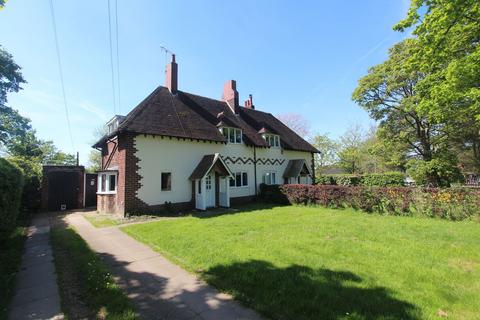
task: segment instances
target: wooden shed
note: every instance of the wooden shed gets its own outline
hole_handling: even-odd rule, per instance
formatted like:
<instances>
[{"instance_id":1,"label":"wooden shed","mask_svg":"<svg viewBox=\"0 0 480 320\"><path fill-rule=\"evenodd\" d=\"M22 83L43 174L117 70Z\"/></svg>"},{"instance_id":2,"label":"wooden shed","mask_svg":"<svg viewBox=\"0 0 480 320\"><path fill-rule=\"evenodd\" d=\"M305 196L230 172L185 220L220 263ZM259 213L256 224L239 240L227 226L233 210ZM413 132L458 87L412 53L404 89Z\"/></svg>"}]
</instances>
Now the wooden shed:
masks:
<instances>
[{"instance_id":1,"label":"wooden shed","mask_svg":"<svg viewBox=\"0 0 480 320\"><path fill-rule=\"evenodd\" d=\"M59 211L84 208L85 207L96 206L96 175L85 173L85 168L82 166L55 166L48 165L43 166L42 189L42 211Z\"/></svg>"}]
</instances>

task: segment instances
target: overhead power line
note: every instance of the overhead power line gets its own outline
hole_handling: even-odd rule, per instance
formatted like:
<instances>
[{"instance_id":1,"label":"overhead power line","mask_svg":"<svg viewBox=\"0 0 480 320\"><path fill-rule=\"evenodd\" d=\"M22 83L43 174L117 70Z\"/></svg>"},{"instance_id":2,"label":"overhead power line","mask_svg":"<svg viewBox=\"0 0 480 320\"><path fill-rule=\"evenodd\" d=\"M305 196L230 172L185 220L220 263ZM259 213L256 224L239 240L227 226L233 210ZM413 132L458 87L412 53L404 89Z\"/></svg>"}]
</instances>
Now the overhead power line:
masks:
<instances>
[{"instance_id":1,"label":"overhead power line","mask_svg":"<svg viewBox=\"0 0 480 320\"><path fill-rule=\"evenodd\" d=\"M116 38L116 46L117 66L117 76L118 96L118 108L120 114L121 112L121 96L120 75L120 68L119 49L119 45L118 24L118 0L115 0L115 26L116 32L115 30Z\"/></svg>"},{"instance_id":2,"label":"overhead power line","mask_svg":"<svg viewBox=\"0 0 480 320\"><path fill-rule=\"evenodd\" d=\"M108 10L108 14L109 34L109 42L110 56L111 74L111 78L112 88L113 100L114 114L115 116L117 110L116 105L115 81L114 78L114 68L112 42L112 36L111 15L111 11L110 0L107 0Z\"/></svg>"},{"instance_id":3,"label":"overhead power line","mask_svg":"<svg viewBox=\"0 0 480 320\"><path fill-rule=\"evenodd\" d=\"M63 74L63 70L61 61L61 57L59 47L59 43L57 34L57 30L55 16L54 11L53 0L50 0L50 9L51 13L53 30L55 43L57 59L62 91L64 106L67 126L71 144L73 150L75 150L74 140L71 129L69 113L67 101L64 81Z\"/></svg>"}]
</instances>

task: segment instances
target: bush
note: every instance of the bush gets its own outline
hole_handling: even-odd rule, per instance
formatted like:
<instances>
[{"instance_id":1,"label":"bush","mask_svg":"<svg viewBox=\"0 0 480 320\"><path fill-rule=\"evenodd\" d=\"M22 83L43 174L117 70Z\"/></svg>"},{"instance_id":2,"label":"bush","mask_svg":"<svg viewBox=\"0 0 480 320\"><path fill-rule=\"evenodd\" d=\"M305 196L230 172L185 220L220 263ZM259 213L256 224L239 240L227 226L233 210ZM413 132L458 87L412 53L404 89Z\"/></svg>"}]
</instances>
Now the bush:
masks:
<instances>
[{"instance_id":1,"label":"bush","mask_svg":"<svg viewBox=\"0 0 480 320\"><path fill-rule=\"evenodd\" d=\"M7 159L0 158L0 236L10 232L14 228L19 212L24 181L23 174L20 168L6 160Z\"/></svg>"},{"instance_id":2,"label":"bush","mask_svg":"<svg viewBox=\"0 0 480 320\"><path fill-rule=\"evenodd\" d=\"M285 204L289 204L289 200L286 197L284 193L280 190L279 185L269 185L262 183L261 182L260 187L259 199L266 202L272 203Z\"/></svg>"},{"instance_id":3,"label":"bush","mask_svg":"<svg viewBox=\"0 0 480 320\"><path fill-rule=\"evenodd\" d=\"M434 159L429 161L411 160L407 163L407 174L413 178L417 185L427 186L431 185L443 187L449 187L451 183L462 182L463 178L459 168L449 159Z\"/></svg>"},{"instance_id":4,"label":"bush","mask_svg":"<svg viewBox=\"0 0 480 320\"><path fill-rule=\"evenodd\" d=\"M346 174L324 175L317 178L317 184L328 185L351 186L365 185L366 186L378 186L382 187L391 186L404 186L405 175L400 172L385 172L387 173L374 174L352 175Z\"/></svg>"},{"instance_id":5,"label":"bush","mask_svg":"<svg viewBox=\"0 0 480 320\"><path fill-rule=\"evenodd\" d=\"M333 208L342 208L349 207L369 212L393 215L409 215L418 214L452 220L461 220L480 215L479 209L480 203L480 192L468 189L431 189L396 187L379 187L323 185L281 185L278 189L287 199L289 203L305 205L313 204ZM280 197L271 197L272 203Z\"/></svg>"},{"instance_id":6,"label":"bush","mask_svg":"<svg viewBox=\"0 0 480 320\"><path fill-rule=\"evenodd\" d=\"M404 186L405 175L401 172L385 172L387 173L375 174L367 174L363 175L361 180L361 185L368 186L377 186L381 187L392 186L398 186L396 187Z\"/></svg>"}]
</instances>

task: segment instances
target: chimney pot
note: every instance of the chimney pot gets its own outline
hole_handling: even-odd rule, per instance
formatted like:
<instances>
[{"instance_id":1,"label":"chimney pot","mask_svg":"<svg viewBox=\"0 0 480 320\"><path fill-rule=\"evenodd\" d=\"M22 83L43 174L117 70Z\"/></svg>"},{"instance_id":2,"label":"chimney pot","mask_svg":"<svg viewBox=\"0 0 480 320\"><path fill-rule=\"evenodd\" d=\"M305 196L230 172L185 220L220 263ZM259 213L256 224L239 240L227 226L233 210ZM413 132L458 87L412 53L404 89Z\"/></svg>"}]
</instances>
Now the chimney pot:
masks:
<instances>
[{"instance_id":1,"label":"chimney pot","mask_svg":"<svg viewBox=\"0 0 480 320\"><path fill-rule=\"evenodd\" d=\"M249 96L248 100L245 101L245 107L250 109L254 109L253 103L253 99L252 94L249 94Z\"/></svg>"},{"instance_id":2,"label":"chimney pot","mask_svg":"<svg viewBox=\"0 0 480 320\"><path fill-rule=\"evenodd\" d=\"M178 66L176 62L175 61L175 54L172 54L172 60L166 67L166 86L169 90L172 93L176 93L178 89Z\"/></svg>"}]
</instances>

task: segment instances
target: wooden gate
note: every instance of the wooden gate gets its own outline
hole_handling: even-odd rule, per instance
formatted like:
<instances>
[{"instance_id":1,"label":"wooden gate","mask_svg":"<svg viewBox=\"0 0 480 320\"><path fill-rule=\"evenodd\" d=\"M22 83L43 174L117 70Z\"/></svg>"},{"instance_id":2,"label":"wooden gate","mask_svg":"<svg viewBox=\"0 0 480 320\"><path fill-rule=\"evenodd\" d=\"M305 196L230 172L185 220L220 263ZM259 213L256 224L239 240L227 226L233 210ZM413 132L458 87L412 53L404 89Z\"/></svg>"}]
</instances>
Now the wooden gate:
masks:
<instances>
[{"instance_id":1,"label":"wooden gate","mask_svg":"<svg viewBox=\"0 0 480 320\"><path fill-rule=\"evenodd\" d=\"M70 172L54 171L48 173L48 184L49 188L48 207L48 211L56 211L63 210L78 209L78 197L80 185L78 172Z\"/></svg>"},{"instance_id":2,"label":"wooden gate","mask_svg":"<svg viewBox=\"0 0 480 320\"><path fill-rule=\"evenodd\" d=\"M86 174L85 179L85 207L89 207L96 206L97 202L97 174Z\"/></svg>"}]
</instances>

